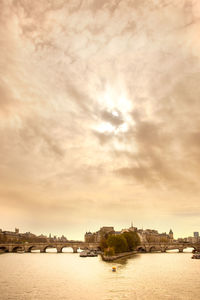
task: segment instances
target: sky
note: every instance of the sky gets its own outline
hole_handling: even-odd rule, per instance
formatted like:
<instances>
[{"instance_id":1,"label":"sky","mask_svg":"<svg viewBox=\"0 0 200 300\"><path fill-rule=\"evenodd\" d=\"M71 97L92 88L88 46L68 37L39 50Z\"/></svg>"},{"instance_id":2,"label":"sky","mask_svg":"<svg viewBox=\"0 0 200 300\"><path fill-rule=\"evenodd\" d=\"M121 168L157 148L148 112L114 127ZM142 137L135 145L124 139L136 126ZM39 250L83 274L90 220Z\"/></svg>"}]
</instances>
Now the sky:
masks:
<instances>
[{"instance_id":1,"label":"sky","mask_svg":"<svg viewBox=\"0 0 200 300\"><path fill-rule=\"evenodd\" d=\"M200 1L190 0L44 0L40 1L24 0L0 0L0 221L0 228L11 230L18 226L22 232L64 234L70 239L83 239L86 230L96 231L102 226L114 226L116 230L129 227L132 220L135 227L156 229L160 232L168 232L171 227L176 237L193 235L193 231L200 231L200 31Z\"/></svg>"}]
</instances>

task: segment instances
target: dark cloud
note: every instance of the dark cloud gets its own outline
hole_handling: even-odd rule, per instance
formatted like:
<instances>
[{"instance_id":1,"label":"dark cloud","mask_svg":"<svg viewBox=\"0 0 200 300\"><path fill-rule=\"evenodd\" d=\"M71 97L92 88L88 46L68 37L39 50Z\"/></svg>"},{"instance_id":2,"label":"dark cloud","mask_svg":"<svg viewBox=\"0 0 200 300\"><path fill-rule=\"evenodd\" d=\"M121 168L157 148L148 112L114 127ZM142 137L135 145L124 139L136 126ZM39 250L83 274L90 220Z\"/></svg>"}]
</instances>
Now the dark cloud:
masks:
<instances>
[{"instance_id":1,"label":"dark cloud","mask_svg":"<svg viewBox=\"0 0 200 300\"><path fill-rule=\"evenodd\" d=\"M124 121L120 112L116 110L113 115L113 112L109 112L105 110L101 112L101 116L102 120L103 120L110 123L115 126L118 126L124 123Z\"/></svg>"},{"instance_id":2,"label":"dark cloud","mask_svg":"<svg viewBox=\"0 0 200 300\"><path fill-rule=\"evenodd\" d=\"M96 138L97 136L97 138L99 141L101 145L103 145L109 142L112 142L110 141L114 138L112 133L104 133L94 130L93 129L93 133Z\"/></svg>"}]
</instances>

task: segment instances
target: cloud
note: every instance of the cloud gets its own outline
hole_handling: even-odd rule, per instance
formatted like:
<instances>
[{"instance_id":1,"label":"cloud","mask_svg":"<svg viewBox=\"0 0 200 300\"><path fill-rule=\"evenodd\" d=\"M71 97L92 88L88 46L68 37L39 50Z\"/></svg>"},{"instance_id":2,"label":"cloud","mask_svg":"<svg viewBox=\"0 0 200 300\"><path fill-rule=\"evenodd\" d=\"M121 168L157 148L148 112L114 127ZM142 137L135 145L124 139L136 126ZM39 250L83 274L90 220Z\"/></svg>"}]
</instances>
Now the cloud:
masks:
<instances>
[{"instance_id":1,"label":"cloud","mask_svg":"<svg viewBox=\"0 0 200 300\"><path fill-rule=\"evenodd\" d=\"M109 112L105 110L101 112L101 116L102 120L106 121L117 127L118 126L124 123L124 121L120 112L119 111Z\"/></svg>"},{"instance_id":2,"label":"cloud","mask_svg":"<svg viewBox=\"0 0 200 300\"><path fill-rule=\"evenodd\" d=\"M20 110L21 106L20 104L21 104L19 100L17 99L16 98L5 82L4 83L3 80L0 83L0 112L1 118L3 117L5 118L10 116L11 115L15 115L18 110Z\"/></svg>"},{"instance_id":3,"label":"cloud","mask_svg":"<svg viewBox=\"0 0 200 300\"><path fill-rule=\"evenodd\" d=\"M200 44L198 40L200 7L199 3L192 1L162 1L158 2L146 0L104 1L76 1L52 0L39 3L20 0L13 1L1 1L0 18L1 51L0 58L0 138L1 142L0 153L0 200L8 221L12 222L9 213L28 224L25 215L36 217L39 204L41 207L41 225L43 212L47 211L45 218L48 227L51 223L50 218L55 218L58 229L63 226L66 215L70 216L70 222L76 224L80 218L79 232L83 231L82 226L91 220L102 219L109 222L128 219L135 215L143 214L152 220L160 213L173 214L181 205L184 214L189 208L185 204L191 198L190 211L199 207L199 171L200 157L199 153L200 65ZM112 217L108 217L113 206ZM178 205L174 209L174 201Z\"/></svg>"},{"instance_id":4,"label":"cloud","mask_svg":"<svg viewBox=\"0 0 200 300\"><path fill-rule=\"evenodd\" d=\"M58 157L63 157L64 153L64 150L60 144L59 137L54 132L55 126L53 121L46 120L41 118L37 116L34 117L36 118L30 118L25 121L23 127L19 132L21 140L25 147L29 146L29 148L27 148L27 152L36 147L42 154L43 150L45 155L45 150L47 150L54 154Z\"/></svg>"},{"instance_id":5,"label":"cloud","mask_svg":"<svg viewBox=\"0 0 200 300\"><path fill-rule=\"evenodd\" d=\"M113 138L113 134L111 133L105 133L99 132L95 130L93 132L94 136L96 136L102 146L103 145L106 143L110 142Z\"/></svg>"},{"instance_id":6,"label":"cloud","mask_svg":"<svg viewBox=\"0 0 200 300\"><path fill-rule=\"evenodd\" d=\"M150 117L146 115L142 112L143 107L133 112L132 117L135 122L134 126L125 134L125 138L130 140L132 144L136 144L136 149L134 153L121 151L121 155L127 157L129 166L117 169L116 173L126 177L131 177L141 182L145 182L153 184L158 183L169 184L180 188L186 185L188 189L199 186L196 181L196 177L198 172L197 168L195 169L193 162L198 166L199 164L199 136L198 132L199 122L199 118L196 112L199 110L198 92L200 79L199 74L194 74L189 76L184 76L178 83L173 86L164 99L157 99L157 104L153 112ZM120 155L120 150L117 155Z\"/></svg>"}]
</instances>

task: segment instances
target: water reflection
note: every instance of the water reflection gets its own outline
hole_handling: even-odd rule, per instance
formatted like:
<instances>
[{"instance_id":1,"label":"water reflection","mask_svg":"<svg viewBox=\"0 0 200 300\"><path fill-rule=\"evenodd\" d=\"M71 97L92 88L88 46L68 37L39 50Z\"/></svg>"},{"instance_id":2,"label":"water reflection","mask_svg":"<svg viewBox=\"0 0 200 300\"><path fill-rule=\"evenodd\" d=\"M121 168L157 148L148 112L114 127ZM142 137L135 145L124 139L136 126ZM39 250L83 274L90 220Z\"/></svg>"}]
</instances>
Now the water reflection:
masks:
<instances>
[{"instance_id":1,"label":"water reflection","mask_svg":"<svg viewBox=\"0 0 200 300\"><path fill-rule=\"evenodd\" d=\"M130 260L135 259L139 259L141 256L141 254L132 254L134 255L118 259L113 262L106 262L110 264L126 265L129 261Z\"/></svg>"}]
</instances>

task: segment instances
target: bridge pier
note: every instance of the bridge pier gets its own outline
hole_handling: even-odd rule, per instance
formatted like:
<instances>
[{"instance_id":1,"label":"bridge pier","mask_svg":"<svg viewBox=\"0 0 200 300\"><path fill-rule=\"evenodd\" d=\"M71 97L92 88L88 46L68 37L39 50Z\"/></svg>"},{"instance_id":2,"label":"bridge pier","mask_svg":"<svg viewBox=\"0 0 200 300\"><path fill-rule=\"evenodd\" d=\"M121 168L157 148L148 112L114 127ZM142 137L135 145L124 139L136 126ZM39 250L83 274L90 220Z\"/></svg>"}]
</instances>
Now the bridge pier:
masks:
<instances>
[{"instance_id":1,"label":"bridge pier","mask_svg":"<svg viewBox=\"0 0 200 300\"><path fill-rule=\"evenodd\" d=\"M25 245L25 253L30 253L31 252L31 248L30 250L31 247L29 245Z\"/></svg>"},{"instance_id":2,"label":"bridge pier","mask_svg":"<svg viewBox=\"0 0 200 300\"><path fill-rule=\"evenodd\" d=\"M11 253L13 252L13 247L11 246L8 247L8 252Z\"/></svg>"},{"instance_id":3,"label":"bridge pier","mask_svg":"<svg viewBox=\"0 0 200 300\"><path fill-rule=\"evenodd\" d=\"M160 247L160 251L163 253L165 253L167 248L165 244L161 244Z\"/></svg>"},{"instance_id":4,"label":"bridge pier","mask_svg":"<svg viewBox=\"0 0 200 300\"><path fill-rule=\"evenodd\" d=\"M57 253L62 253L62 247L57 247Z\"/></svg>"},{"instance_id":5,"label":"bridge pier","mask_svg":"<svg viewBox=\"0 0 200 300\"><path fill-rule=\"evenodd\" d=\"M150 246L146 245L145 248L147 253L150 252Z\"/></svg>"}]
</instances>

